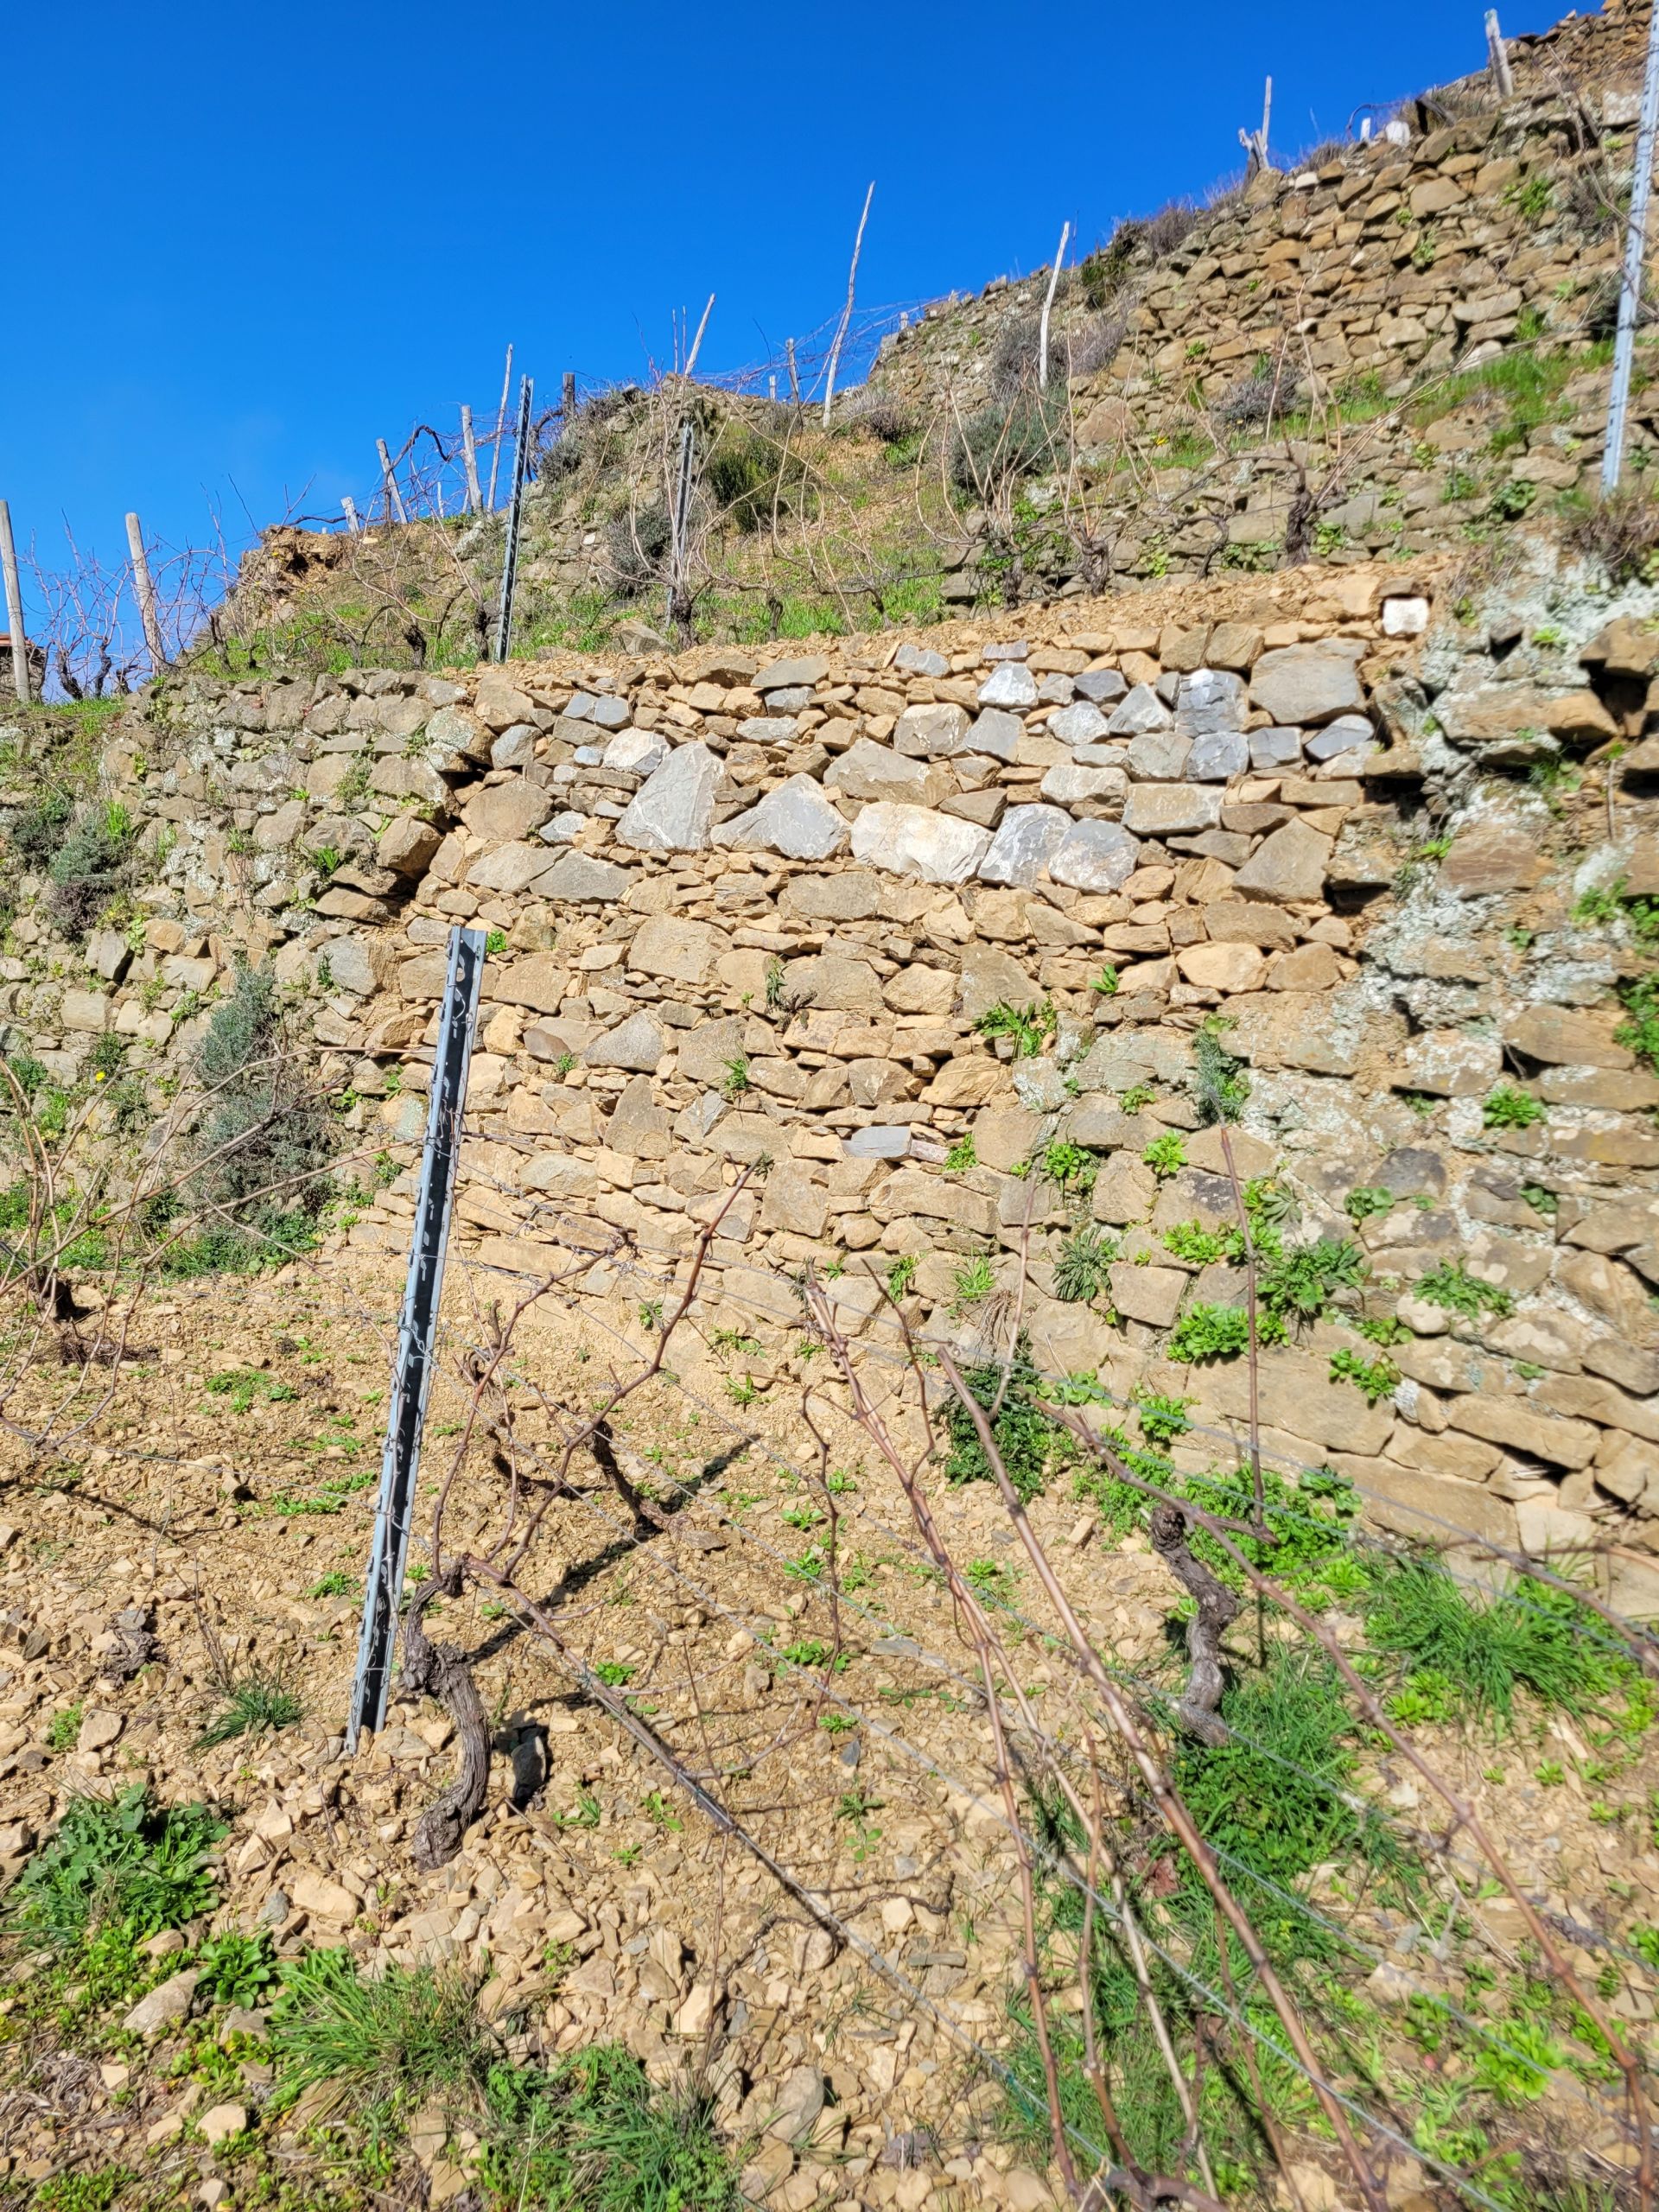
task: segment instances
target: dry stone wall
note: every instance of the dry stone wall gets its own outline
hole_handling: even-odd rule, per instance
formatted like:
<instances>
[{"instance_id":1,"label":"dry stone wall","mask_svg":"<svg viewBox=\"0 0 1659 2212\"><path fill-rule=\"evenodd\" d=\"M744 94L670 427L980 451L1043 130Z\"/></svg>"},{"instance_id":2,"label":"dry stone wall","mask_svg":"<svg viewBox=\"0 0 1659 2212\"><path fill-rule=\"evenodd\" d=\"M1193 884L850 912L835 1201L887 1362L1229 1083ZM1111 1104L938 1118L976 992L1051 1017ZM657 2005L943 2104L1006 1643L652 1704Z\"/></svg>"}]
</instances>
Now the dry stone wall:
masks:
<instances>
[{"instance_id":1,"label":"dry stone wall","mask_svg":"<svg viewBox=\"0 0 1659 2212\"><path fill-rule=\"evenodd\" d=\"M1611 10L1516 44L1516 97L1499 107L1480 78L1404 105L1386 137L1322 149L1311 165L1265 173L1198 215L1174 250L1158 250L1158 225L1091 284L1069 277L1054 318L1055 346L1068 361L1077 457L1065 491L1088 508L1095 569L1141 575L1274 565L1282 559L1294 503L1309 499L1323 557L1359 561L1443 547L1598 480L1609 372L1591 346L1610 334L1647 11ZM997 398L1020 361L1035 359L1035 329L1047 273L943 302L887 342L872 388L928 418L943 404L953 421ZM1453 378L1516 348L1573 355L1571 374L1514 419L1504 391L1456 386ZM1637 467L1659 442L1656 387L1642 380L1632 430ZM1060 497L1058 484L1036 487L1037 506ZM1073 562L1072 588L1082 590L1090 563Z\"/></svg>"},{"instance_id":2,"label":"dry stone wall","mask_svg":"<svg viewBox=\"0 0 1659 2212\"><path fill-rule=\"evenodd\" d=\"M480 1262L530 1278L582 1263L583 1294L637 1337L711 1218L714 1308L756 1390L804 1373L796 1278L810 1268L872 1360L896 1355L891 1290L913 1325L974 1357L1022 1328L1041 1371L1093 1378L1122 1408L1147 1392L1187 1402L1177 1463L1207 1465L1236 1452L1247 1411L1246 1363L1226 1353L1244 1289L1226 1149L1205 1111L1205 1080L1247 1088L1231 1148L1287 1248L1356 1246L1261 1363L1265 1448L1278 1465L1335 1469L1386 1526L1548 1551L1590 1546L1621 1604L1653 1610L1659 1544L1659 1080L1628 1040L1615 991L1643 969L1638 899L1659 893L1653 776L1659 772L1659 593L1609 597L1540 570L1459 620L1427 563L1236 579L820 647L599 663L567 657L443 677L350 672L299 685L183 683L130 716L104 760L155 863L137 929L66 945L25 912L2 971L8 1034L71 1081L111 1030L155 1079L181 1070L238 957L269 959L353 1128L413 1160L452 925L495 931L469 1099L461 1236ZM397 1262L413 1211L412 1166L356 1221L351 1243Z\"/></svg>"}]
</instances>

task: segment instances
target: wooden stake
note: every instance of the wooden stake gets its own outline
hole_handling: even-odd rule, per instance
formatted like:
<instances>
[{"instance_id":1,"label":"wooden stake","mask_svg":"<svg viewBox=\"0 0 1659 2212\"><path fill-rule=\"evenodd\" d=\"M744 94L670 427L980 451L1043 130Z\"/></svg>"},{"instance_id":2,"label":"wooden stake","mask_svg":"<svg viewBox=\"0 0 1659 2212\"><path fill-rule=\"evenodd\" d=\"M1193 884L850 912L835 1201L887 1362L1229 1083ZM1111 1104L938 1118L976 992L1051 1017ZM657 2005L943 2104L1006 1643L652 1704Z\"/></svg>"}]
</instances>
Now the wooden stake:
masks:
<instances>
[{"instance_id":1,"label":"wooden stake","mask_svg":"<svg viewBox=\"0 0 1659 2212\"><path fill-rule=\"evenodd\" d=\"M711 292L704 309L683 372L685 378L689 381L692 377L715 296Z\"/></svg>"},{"instance_id":2,"label":"wooden stake","mask_svg":"<svg viewBox=\"0 0 1659 2212\"><path fill-rule=\"evenodd\" d=\"M0 569L3 572L15 691L19 704L29 702L32 694L19 571L8 501L0 499Z\"/></svg>"},{"instance_id":3,"label":"wooden stake","mask_svg":"<svg viewBox=\"0 0 1659 2212\"><path fill-rule=\"evenodd\" d=\"M1269 150L1269 132L1272 101L1273 80L1270 73L1265 80L1263 112L1260 135L1260 144L1262 165L1264 168L1270 167Z\"/></svg>"},{"instance_id":4,"label":"wooden stake","mask_svg":"<svg viewBox=\"0 0 1659 2212\"><path fill-rule=\"evenodd\" d=\"M343 495L341 501L341 505L346 519L349 533L354 536L360 533L361 524L353 500L350 495Z\"/></svg>"},{"instance_id":5,"label":"wooden stake","mask_svg":"<svg viewBox=\"0 0 1659 2212\"><path fill-rule=\"evenodd\" d=\"M140 519L137 512L129 512L124 518L136 595L153 676L159 673L166 663L157 613L153 581L149 573Z\"/></svg>"},{"instance_id":6,"label":"wooden stake","mask_svg":"<svg viewBox=\"0 0 1659 2212\"><path fill-rule=\"evenodd\" d=\"M474 430L471 406L463 403L460 409L461 429L464 469L467 491L467 512L479 512L483 505L478 472Z\"/></svg>"},{"instance_id":7,"label":"wooden stake","mask_svg":"<svg viewBox=\"0 0 1659 2212\"><path fill-rule=\"evenodd\" d=\"M1505 41L1501 32L1497 13L1495 9L1488 9L1485 14L1484 23L1489 51L1489 62L1495 86L1500 99L1507 100L1514 95L1514 83Z\"/></svg>"},{"instance_id":8,"label":"wooden stake","mask_svg":"<svg viewBox=\"0 0 1659 2212\"><path fill-rule=\"evenodd\" d=\"M499 463L505 430L510 391L513 352L512 345L509 343L506 352L503 384L493 453L488 490L487 510L493 512L495 507Z\"/></svg>"},{"instance_id":9,"label":"wooden stake","mask_svg":"<svg viewBox=\"0 0 1659 2212\"><path fill-rule=\"evenodd\" d=\"M1659 129L1659 6L1651 12L1618 305L1601 480L1604 494L1617 489L1622 469L1635 340L1643 282L1647 226L1656 132Z\"/></svg>"},{"instance_id":10,"label":"wooden stake","mask_svg":"<svg viewBox=\"0 0 1659 2212\"><path fill-rule=\"evenodd\" d=\"M577 379L575 372L567 371L563 374L561 410L564 424L568 426L577 412Z\"/></svg>"},{"instance_id":11,"label":"wooden stake","mask_svg":"<svg viewBox=\"0 0 1659 2212\"><path fill-rule=\"evenodd\" d=\"M1070 233L1069 219L1063 226L1039 321L1039 387L1045 391L1047 388L1050 320Z\"/></svg>"},{"instance_id":12,"label":"wooden stake","mask_svg":"<svg viewBox=\"0 0 1659 2212\"><path fill-rule=\"evenodd\" d=\"M826 426L830 423L836 374L842 344L849 324L854 305L856 272L874 190L873 180L868 189L855 238L850 267L846 302L832 347L827 369L823 420Z\"/></svg>"},{"instance_id":13,"label":"wooden stake","mask_svg":"<svg viewBox=\"0 0 1659 2212\"><path fill-rule=\"evenodd\" d=\"M794 339L791 337L786 340L786 362L791 403L798 408L800 403L800 392Z\"/></svg>"},{"instance_id":14,"label":"wooden stake","mask_svg":"<svg viewBox=\"0 0 1659 2212\"><path fill-rule=\"evenodd\" d=\"M397 488L389 450L385 439L377 439L377 448L383 472L383 480L387 499L389 518L394 517L399 524L407 524L408 518Z\"/></svg>"},{"instance_id":15,"label":"wooden stake","mask_svg":"<svg viewBox=\"0 0 1659 2212\"><path fill-rule=\"evenodd\" d=\"M528 470L533 387L531 379L525 375L521 380L512 489L505 546L497 630L493 658L498 664L505 661L509 652L516 582L518 543L524 488Z\"/></svg>"}]
</instances>

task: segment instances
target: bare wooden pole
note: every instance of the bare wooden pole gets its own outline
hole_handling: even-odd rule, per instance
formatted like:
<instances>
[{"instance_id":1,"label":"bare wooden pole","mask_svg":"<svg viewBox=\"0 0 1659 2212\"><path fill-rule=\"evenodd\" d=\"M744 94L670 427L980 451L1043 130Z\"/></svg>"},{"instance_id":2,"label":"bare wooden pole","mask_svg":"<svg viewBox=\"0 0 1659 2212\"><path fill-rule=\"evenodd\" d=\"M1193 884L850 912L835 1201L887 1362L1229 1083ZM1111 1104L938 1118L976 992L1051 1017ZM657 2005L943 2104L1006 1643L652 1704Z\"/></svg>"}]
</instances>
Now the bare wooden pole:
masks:
<instances>
[{"instance_id":1,"label":"bare wooden pole","mask_svg":"<svg viewBox=\"0 0 1659 2212\"><path fill-rule=\"evenodd\" d=\"M827 370L823 419L826 426L830 423L836 374L843 342L849 325L854 305L857 268L874 191L873 180L868 188L857 230L850 265L846 302L832 346Z\"/></svg>"},{"instance_id":2,"label":"bare wooden pole","mask_svg":"<svg viewBox=\"0 0 1659 2212\"><path fill-rule=\"evenodd\" d=\"M800 402L800 391L794 337L786 339L786 357L788 378L791 403L798 408Z\"/></svg>"},{"instance_id":3,"label":"bare wooden pole","mask_svg":"<svg viewBox=\"0 0 1659 2212\"><path fill-rule=\"evenodd\" d=\"M1260 136L1262 162L1263 168L1270 167L1269 149L1269 136L1273 86L1273 79L1269 73L1265 80L1263 109Z\"/></svg>"},{"instance_id":4,"label":"bare wooden pole","mask_svg":"<svg viewBox=\"0 0 1659 2212\"><path fill-rule=\"evenodd\" d=\"M0 569L3 572L15 691L18 703L29 702L32 695L21 588L21 580L8 501L0 499Z\"/></svg>"},{"instance_id":5,"label":"bare wooden pole","mask_svg":"<svg viewBox=\"0 0 1659 2212\"><path fill-rule=\"evenodd\" d=\"M354 502L350 495L343 495L341 501L342 508L346 517L349 533L353 536L360 534L361 524Z\"/></svg>"},{"instance_id":6,"label":"bare wooden pole","mask_svg":"<svg viewBox=\"0 0 1659 2212\"><path fill-rule=\"evenodd\" d=\"M467 491L467 512L475 513L481 510L482 499L478 472L475 436L471 406L463 403L460 409L465 480Z\"/></svg>"},{"instance_id":7,"label":"bare wooden pole","mask_svg":"<svg viewBox=\"0 0 1659 2212\"><path fill-rule=\"evenodd\" d=\"M706 304L683 373L688 381L694 374L696 365L716 295L711 292Z\"/></svg>"},{"instance_id":8,"label":"bare wooden pole","mask_svg":"<svg viewBox=\"0 0 1659 2212\"><path fill-rule=\"evenodd\" d=\"M561 412L563 423L568 426L577 412L577 380L575 372L563 372L562 381Z\"/></svg>"},{"instance_id":9,"label":"bare wooden pole","mask_svg":"<svg viewBox=\"0 0 1659 2212\"><path fill-rule=\"evenodd\" d=\"M510 342L506 349L505 365L493 453L488 489L487 509L492 512L495 509L499 462L505 430L506 414L510 393L513 350Z\"/></svg>"},{"instance_id":10,"label":"bare wooden pole","mask_svg":"<svg viewBox=\"0 0 1659 2212\"><path fill-rule=\"evenodd\" d=\"M153 676L159 673L166 663L152 578L149 571L140 518L135 512L125 515L125 526L133 575L134 588Z\"/></svg>"},{"instance_id":11,"label":"bare wooden pole","mask_svg":"<svg viewBox=\"0 0 1659 2212\"><path fill-rule=\"evenodd\" d=\"M384 486L387 500L389 519L394 518L400 524L406 524L408 518L397 484L388 447L384 438L377 439L377 448L382 468Z\"/></svg>"},{"instance_id":12,"label":"bare wooden pole","mask_svg":"<svg viewBox=\"0 0 1659 2212\"><path fill-rule=\"evenodd\" d=\"M1048 379L1049 336L1051 315L1070 234L1069 219L1063 226L1040 317L1038 379L1039 390L1046 390Z\"/></svg>"},{"instance_id":13,"label":"bare wooden pole","mask_svg":"<svg viewBox=\"0 0 1659 2212\"><path fill-rule=\"evenodd\" d=\"M1485 12L1484 25L1489 51L1489 62L1495 87L1500 99L1506 100L1513 96L1514 83L1505 41L1501 32L1497 13L1494 8Z\"/></svg>"},{"instance_id":14,"label":"bare wooden pole","mask_svg":"<svg viewBox=\"0 0 1659 2212\"><path fill-rule=\"evenodd\" d=\"M1618 487L1622 468L1635 340L1643 283L1646 234L1656 131L1659 127L1659 6L1650 13L1649 40L1616 328L1615 349L1602 471L1603 492L1611 493Z\"/></svg>"}]
</instances>

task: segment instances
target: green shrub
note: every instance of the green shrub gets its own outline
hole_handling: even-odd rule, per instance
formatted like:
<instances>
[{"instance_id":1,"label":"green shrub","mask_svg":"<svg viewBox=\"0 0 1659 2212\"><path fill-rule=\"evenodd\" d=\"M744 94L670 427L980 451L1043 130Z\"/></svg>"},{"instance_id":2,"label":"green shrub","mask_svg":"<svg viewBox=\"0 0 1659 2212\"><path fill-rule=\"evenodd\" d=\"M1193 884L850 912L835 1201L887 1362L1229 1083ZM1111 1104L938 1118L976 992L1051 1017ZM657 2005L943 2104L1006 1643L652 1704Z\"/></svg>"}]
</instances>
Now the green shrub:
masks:
<instances>
[{"instance_id":1,"label":"green shrub","mask_svg":"<svg viewBox=\"0 0 1659 2212\"><path fill-rule=\"evenodd\" d=\"M22 809L11 823L7 832L10 844L26 868L37 869L47 868L63 843L74 812L72 799L61 791L48 791Z\"/></svg>"},{"instance_id":2,"label":"green shrub","mask_svg":"<svg viewBox=\"0 0 1659 2212\"><path fill-rule=\"evenodd\" d=\"M1162 1234L1165 1248L1179 1259L1201 1266L1219 1262L1235 1249L1236 1239L1226 1233L1206 1230L1195 1220L1173 1225Z\"/></svg>"},{"instance_id":3,"label":"green shrub","mask_svg":"<svg viewBox=\"0 0 1659 2212\"><path fill-rule=\"evenodd\" d=\"M1249 1095L1249 1084L1243 1062L1226 1051L1222 1040L1223 1020L1212 1014L1194 1034L1194 1096L1202 1119L1208 1123L1236 1122Z\"/></svg>"},{"instance_id":4,"label":"green shrub","mask_svg":"<svg viewBox=\"0 0 1659 2212\"><path fill-rule=\"evenodd\" d=\"M1655 1072L1659 1072L1659 973L1649 973L1621 986L1619 994L1628 1017L1614 1032L1615 1041L1638 1054Z\"/></svg>"},{"instance_id":5,"label":"green shrub","mask_svg":"<svg viewBox=\"0 0 1659 2212\"><path fill-rule=\"evenodd\" d=\"M1007 397L994 399L969 416L955 433L950 462L950 477L957 492L965 499L982 500L995 496L1021 479L1057 467L1065 453L1069 419L1064 389L1043 393L1019 391Z\"/></svg>"},{"instance_id":6,"label":"green shrub","mask_svg":"<svg viewBox=\"0 0 1659 2212\"><path fill-rule=\"evenodd\" d=\"M275 980L265 971L245 967L212 1017L196 1057L196 1075L210 1093L192 1135L198 1166L189 1182L189 1196L198 1210L210 1215L210 1224L197 1247L204 1273L215 1268L257 1265L272 1249L286 1258L294 1243L312 1242L316 1217L332 1192L327 1166L335 1150L335 1132L325 1102L311 1090L285 1045Z\"/></svg>"},{"instance_id":7,"label":"green shrub","mask_svg":"<svg viewBox=\"0 0 1659 2212\"><path fill-rule=\"evenodd\" d=\"M211 1910L217 1892L207 1859L226 1833L223 1822L201 1803L159 1809L143 1784L133 1784L111 1801L72 1796L53 1837L35 1853L19 1878L10 1901L9 1917L26 1935L62 1945L73 1944L99 1926L120 1924L137 1942Z\"/></svg>"},{"instance_id":8,"label":"green shrub","mask_svg":"<svg viewBox=\"0 0 1659 2212\"><path fill-rule=\"evenodd\" d=\"M50 862L46 909L53 922L72 938L79 940L130 880L133 831L125 807L113 803L86 810L73 820Z\"/></svg>"},{"instance_id":9,"label":"green shrub","mask_svg":"<svg viewBox=\"0 0 1659 2212\"><path fill-rule=\"evenodd\" d=\"M1017 1494L1026 1501L1040 1492L1051 1471L1072 1456L1070 1433L1055 1422L1039 1401L1038 1372L1031 1362L1028 1337L1020 1332L1004 1391L1002 1369L991 1363L963 1372L963 1381L975 1401L988 1414L1001 1391L1001 1406L989 1427L1007 1476ZM944 1471L951 1483L993 1479L992 1470L970 1412L953 1392L944 1402L943 1416L948 1446Z\"/></svg>"},{"instance_id":10,"label":"green shrub","mask_svg":"<svg viewBox=\"0 0 1659 2212\"><path fill-rule=\"evenodd\" d=\"M1218 1712L1232 1738L1216 1748L1180 1741L1173 1778L1206 1841L1233 1856L1225 1871L1231 1881L1246 1869L1245 1906L1274 1948L1287 1944L1304 1952L1319 1941L1314 1924L1273 1890L1291 1891L1319 1865L1359 1857L1384 1864L1397 1861L1401 1854L1381 1814L1357 1805L1351 1788L1357 1762L1351 1742L1353 1719L1334 1669L1323 1658L1281 1646L1264 1672L1237 1675L1224 1689ZM1202 1878L1184 1859L1182 1885L1192 1891Z\"/></svg>"}]
</instances>

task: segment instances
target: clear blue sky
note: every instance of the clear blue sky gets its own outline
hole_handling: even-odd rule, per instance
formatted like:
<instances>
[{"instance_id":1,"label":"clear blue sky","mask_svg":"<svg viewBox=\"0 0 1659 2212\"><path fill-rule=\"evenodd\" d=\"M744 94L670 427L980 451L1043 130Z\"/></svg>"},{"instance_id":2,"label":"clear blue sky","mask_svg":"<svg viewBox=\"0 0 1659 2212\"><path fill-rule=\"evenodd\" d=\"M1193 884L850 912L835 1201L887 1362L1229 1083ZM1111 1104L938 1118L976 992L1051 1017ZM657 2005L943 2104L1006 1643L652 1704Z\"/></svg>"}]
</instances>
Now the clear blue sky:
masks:
<instances>
[{"instance_id":1,"label":"clear blue sky","mask_svg":"<svg viewBox=\"0 0 1659 2212\"><path fill-rule=\"evenodd\" d=\"M168 0L154 8L92 3L10 11L4 161L13 216L0 346L0 495L48 556L63 515L106 556L118 556L127 507L173 542L203 537L209 493L238 531L277 517L290 498L321 512L372 481L374 440L493 399L508 338L550 400L564 368L596 380L637 376L671 351L671 309L719 294L702 362L715 371L751 363L836 310L864 186L877 181L860 281L861 304L918 300L1046 263L1067 216L1087 247L1120 217L1201 189L1239 162L1236 127L1258 119L1263 73L1274 75L1274 144L1281 155L1341 130L1357 103L1387 101L1482 64L1482 0L1404 0L1381 10L1313 0L1207 0L1113 9L967 0L846 0L829 10L614 0L601 7L299 0ZM1548 4L1503 20L1509 32L1545 27Z\"/></svg>"}]
</instances>

